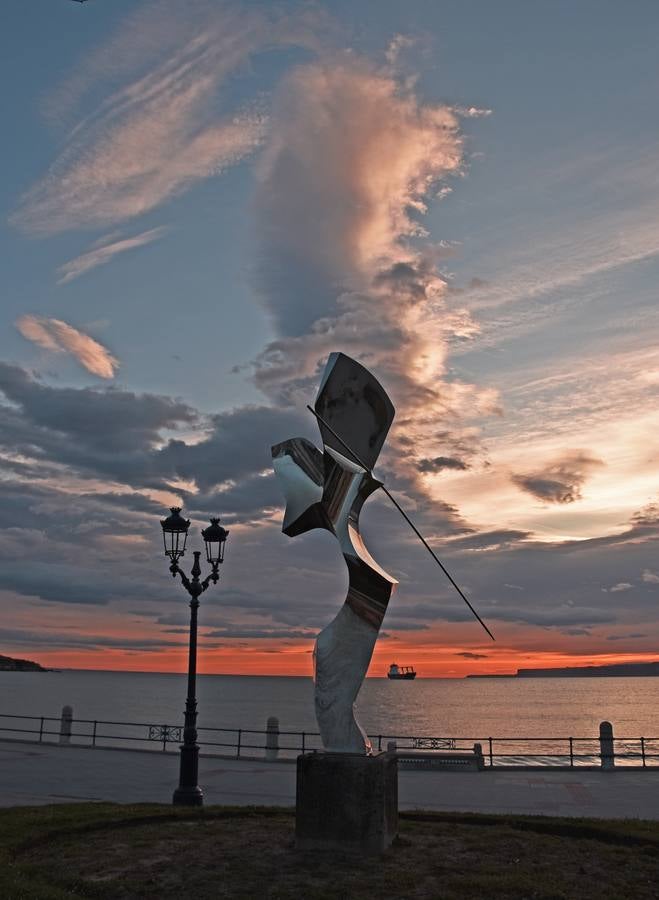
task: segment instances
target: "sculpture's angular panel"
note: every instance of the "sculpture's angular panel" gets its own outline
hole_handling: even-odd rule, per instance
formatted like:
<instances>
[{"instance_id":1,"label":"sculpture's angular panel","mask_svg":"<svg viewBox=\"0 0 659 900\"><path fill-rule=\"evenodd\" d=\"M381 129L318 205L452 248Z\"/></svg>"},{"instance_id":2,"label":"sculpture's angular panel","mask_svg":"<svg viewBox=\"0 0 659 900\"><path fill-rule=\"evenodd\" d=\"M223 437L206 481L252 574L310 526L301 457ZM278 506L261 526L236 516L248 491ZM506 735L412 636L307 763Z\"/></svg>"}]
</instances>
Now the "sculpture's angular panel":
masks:
<instances>
[{"instance_id":1,"label":"sculpture's angular panel","mask_svg":"<svg viewBox=\"0 0 659 900\"><path fill-rule=\"evenodd\" d=\"M286 501L283 531L291 537L315 528L323 528L333 533L339 542L349 571L349 587L345 602L335 619L318 634L314 653L316 715L325 750L334 752L371 753L370 742L355 719L354 704L369 665L381 623L397 582L372 559L365 546L359 530L359 515L364 502L381 484L361 465L351 458L348 449L320 422L324 453L304 438L294 438L272 447L274 469L282 486ZM333 353L328 360L315 406L317 413L369 469L374 466L395 414L394 408L385 391L370 372L344 354Z\"/></svg>"},{"instance_id":2,"label":"sculpture's angular panel","mask_svg":"<svg viewBox=\"0 0 659 900\"><path fill-rule=\"evenodd\" d=\"M372 374L359 363L342 353L332 353L328 359L314 407L316 411L335 432L340 435L369 469L373 469L395 415L395 410L387 394ZM344 454L346 448L320 423L323 445Z\"/></svg>"}]
</instances>

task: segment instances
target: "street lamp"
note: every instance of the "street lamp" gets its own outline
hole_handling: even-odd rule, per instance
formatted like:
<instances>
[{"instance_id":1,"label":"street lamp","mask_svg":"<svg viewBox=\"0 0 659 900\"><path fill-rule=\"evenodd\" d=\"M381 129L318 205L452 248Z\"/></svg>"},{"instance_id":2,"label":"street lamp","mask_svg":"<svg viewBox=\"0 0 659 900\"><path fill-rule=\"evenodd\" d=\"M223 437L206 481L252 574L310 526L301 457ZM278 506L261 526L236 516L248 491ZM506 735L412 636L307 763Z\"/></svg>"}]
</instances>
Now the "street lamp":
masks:
<instances>
[{"instance_id":1,"label":"street lamp","mask_svg":"<svg viewBox=\"0 0 659 900\"><path fill-rule=\"evenodd\" d=\"M222 528L219 518L211 518L211 523L202 533L206 549L206 558L212 569L211 573L201 582L200 551L193 551L194 561L191 571L191 581L179 567L178 561L184 555L190 521L182 518L180 508L172 507L170 516L161 521L165 553L171 560L170 571L174 578L178 574L184 587L190 595L191 620L190 626L187 697L186 702L183 741L181 748L179 785L173 795L173 805L203 806L203 793L198 784L198 768L199 746L197 742L196 660L197 640L197 615L200 595L207 589L211 581L216 584L219 579L218 567L224 561L224 548L229 532Z\"/></svg>"}]
</instances>

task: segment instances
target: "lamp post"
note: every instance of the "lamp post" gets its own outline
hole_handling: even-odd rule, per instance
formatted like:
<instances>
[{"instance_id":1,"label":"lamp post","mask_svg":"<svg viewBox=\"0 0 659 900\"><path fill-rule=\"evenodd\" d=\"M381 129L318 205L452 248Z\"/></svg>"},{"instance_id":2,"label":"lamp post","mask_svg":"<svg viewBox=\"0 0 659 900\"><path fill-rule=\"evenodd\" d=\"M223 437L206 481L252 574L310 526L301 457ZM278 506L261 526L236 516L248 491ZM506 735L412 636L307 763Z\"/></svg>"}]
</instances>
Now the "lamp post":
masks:
<instances>
[{"instance_id":1,"label":"lamp post","mask_svg":"<svg viewBox=\"0 0 659 900\"><path fill-rule=\"evenodd\" d=\"M229 532L221 527L219 518L211 518L209 526L201 531L206 549L206 557L212 572L200 582L201 569L199 561L200 551L193 551L194 560L190 580L180 568L177 561L184 555L190 521L182 518L180 508L172 507L170 516L161 521L165 553L171 561L170 570L174 579L178 573L184 587L190 595L190 607L191 611L189 644L188 679L183 738L181 747L179 787L173 793L173 805L203 806L203 793L198 784L198 768L199 746L197 742L196 660L197 648L197 616L200 596L208 587L211 581L215 584L219 581L218 567L224 561L224 548Z\"/></svg>"}]
</instances>

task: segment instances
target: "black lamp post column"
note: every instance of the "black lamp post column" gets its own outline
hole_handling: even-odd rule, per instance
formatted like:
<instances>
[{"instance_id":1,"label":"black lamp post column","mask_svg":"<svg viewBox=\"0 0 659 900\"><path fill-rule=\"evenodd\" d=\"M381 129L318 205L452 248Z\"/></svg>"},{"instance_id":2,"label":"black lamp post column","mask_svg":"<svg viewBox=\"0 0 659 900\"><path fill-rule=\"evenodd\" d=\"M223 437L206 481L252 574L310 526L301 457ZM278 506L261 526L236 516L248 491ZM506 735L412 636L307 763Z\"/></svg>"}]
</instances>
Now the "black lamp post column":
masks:
<instances>
[{"instance_id":1,"label":"black lamp post column","mask_svg":"<svg viewBox=\"0 0 659 900\"><path fill-rule=\"evenodd\" d=\"M170 517L161 522L166 555L171 559L170 571L175 578L178 573L183 585L191 597L190 604L191 615L190 620L187 693L184 722L183 743L180 749L180 768L179 785L173 795L173 805L203 806L203 793L198 783L199 746L197 742L196 658L197 654L197 622L200 596L208 587L211 581L216 584L220 578L218 569L224 558L224 548L228 532L220 526L218 518L212 518L210 526L202 531L206 549L207 560L211 567L211 573L200 582L201 569L199 560L201 552L193 551L194 560L190 580L178 566L178 559L184 555L188 529L191 522L180 517L180 508L172 508Z\"/></svg>"},{"instance_id":2,"label":"black lamp post column","mask_svg":"<svg viewBox=\"0 0 659 900\"><path fill-rule=\"evenodd\" d=\"M191 571L192 581L185 585L191 595L190 608L191 612L190 625L188 671L188 681L184 723L183 744L180 749L180 768L179 787L173 792L173 805L189 805L196 806L203 805L203 793L198 784L198 769L199 747L197 740L196 660L197 650L197 623L199 603L199 596L203 589L199 580L201 570L199 562L200 552L194 551L194 563Z\"/></svg>"}]
</instances>

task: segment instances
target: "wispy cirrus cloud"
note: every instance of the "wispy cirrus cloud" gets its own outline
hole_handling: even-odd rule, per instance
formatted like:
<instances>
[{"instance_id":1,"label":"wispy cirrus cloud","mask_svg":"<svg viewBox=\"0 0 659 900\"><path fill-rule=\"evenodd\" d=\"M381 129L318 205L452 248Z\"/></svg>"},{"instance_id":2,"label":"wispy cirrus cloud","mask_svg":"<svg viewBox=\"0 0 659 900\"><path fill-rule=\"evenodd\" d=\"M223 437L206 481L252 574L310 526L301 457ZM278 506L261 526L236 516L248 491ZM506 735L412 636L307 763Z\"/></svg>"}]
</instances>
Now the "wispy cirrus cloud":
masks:
<instances>
[{"instance_id":1,"label":"wispy cirrus cloud","mask_svg":"<svg viewBox=\"0 0 659 900\"><path fill-rule=\"evenodd\" d=\"M76 79L84 84L86 71L106 95L93 114L79 122L69 135L65 147L44 177L25 194L11 221L30 234L53 234L72 228L102 227L140 216L179 193L195 182L218 174L253 151L263 139L266 118L255 108L219 112L218 93L226 77L246 62L251 54L284 36L269 29L268 15L258 11L233 11L227 6L194 0L183 14L168 0L147 4L126 20L117 35L81 64ZM67 113L76 108L83 92L68 82L51 103ZM160 15L169 20L163 35L165 54L154 45L152 28ZM111 48L122 48L114 59Z\"/></svg>"},{"instance_id":2,"label":"wispy cirrus cloud","mask_svg":"<svg viewBox=\"0 0 659 900\"><path fill-rule=\"evenodd\" d=\"M22 336L46 350L56 353L67 353L75 358L79 364L92 374L105 379L113 378L119 363L109 350L94 339L61 320L27 314L19 318L15 323Z\"/></svg>"},{"instance_id":3,"label":"wispy cirrus cloud","mask_svg":"<svg viewBox=\"0 0 659 900\"><path fill-rule=\"evenodd\" d=\"M108 263L118 254L143 246L159 239L168 231L167 227L161 226L127 238L107 240L99 245L95 245L92 249L58 267L57 272L59 277L57 284L65 284L75 279L94 268Z\"/></svg>"}]
</instances>

